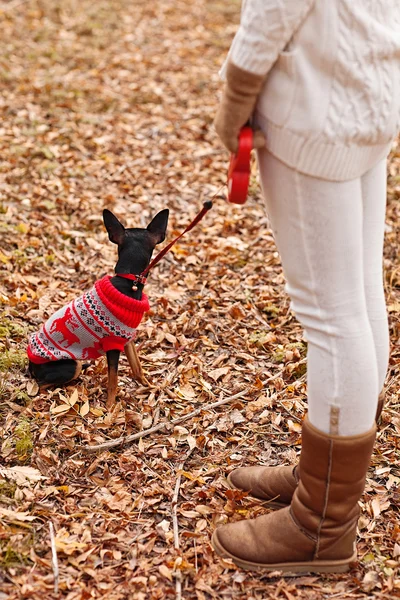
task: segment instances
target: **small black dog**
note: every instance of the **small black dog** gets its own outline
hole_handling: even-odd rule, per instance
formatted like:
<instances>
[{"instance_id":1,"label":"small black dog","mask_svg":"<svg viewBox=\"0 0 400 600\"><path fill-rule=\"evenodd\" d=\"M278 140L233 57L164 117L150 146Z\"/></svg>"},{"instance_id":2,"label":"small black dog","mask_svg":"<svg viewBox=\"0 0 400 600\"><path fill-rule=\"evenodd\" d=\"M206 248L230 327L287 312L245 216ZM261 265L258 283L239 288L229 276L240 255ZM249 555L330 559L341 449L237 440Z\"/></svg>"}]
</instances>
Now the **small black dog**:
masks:
<instances>
[{"instance_id":1,"label":"small black dog","mask_svg":"<svg viewBox=\"0 0 400 600\"><path fill-rule=\"evenodd\" d=\"M149 264L155 246L165 240L169 211L165 209L158 213L146 228L125 228L110 210L104 209L103 218L110 241L118 245L118 258L114 277L106 276L96 282L90 290L53 314L41 327L39 331L30 336L28 350L30 373L43 385L62 385L78 377L82 368L82 361L93 360L106 353L108 369L107 406L111 406L115 401L117 386L117 376L120 353L124 350L130 364L134 378L140 381L146 381L143 374L133 341L137 328L144 314L149 308L147 296L143 292L144 280L140 276Z\"/></svg>"}]
</instances>

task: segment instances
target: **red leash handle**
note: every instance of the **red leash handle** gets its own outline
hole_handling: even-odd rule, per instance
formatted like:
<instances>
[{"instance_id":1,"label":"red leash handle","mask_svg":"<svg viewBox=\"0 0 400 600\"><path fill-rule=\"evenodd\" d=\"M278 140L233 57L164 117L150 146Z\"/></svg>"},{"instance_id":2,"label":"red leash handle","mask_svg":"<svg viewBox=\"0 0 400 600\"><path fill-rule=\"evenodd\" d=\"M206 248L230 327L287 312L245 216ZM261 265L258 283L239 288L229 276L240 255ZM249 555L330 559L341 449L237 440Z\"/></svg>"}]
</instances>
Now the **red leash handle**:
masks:
<instances>
[{"instance_id":1,"label":"red leash handle","mask_svg":"<svg viewBox=\"0 0 400 600\"><path fill-rule=\"evenodd\" d=\"M140 277L145 278L146 274L160 261L171 248L184 234L188 232L196 226L204 216L212 207L212 201L208 200L203 203L203 208L193 220L180 235L179 235L162 249L156 257L152 260L148 266L140 275Z\"/></svg>"},{"instance_id":2,"label":"red leash handle","mask_svg":"<svg viewBox=\"0 0 400 600\"><path fill-rule=\"evenodd\" d=\"M253 145L253 131L251 127L246 126L241 129L239 137L239 144L237 153L231 155L228 173L228 201L237 204L242 204L246 203L250 177L250 158Z\"/></svg>"}]
</instances>

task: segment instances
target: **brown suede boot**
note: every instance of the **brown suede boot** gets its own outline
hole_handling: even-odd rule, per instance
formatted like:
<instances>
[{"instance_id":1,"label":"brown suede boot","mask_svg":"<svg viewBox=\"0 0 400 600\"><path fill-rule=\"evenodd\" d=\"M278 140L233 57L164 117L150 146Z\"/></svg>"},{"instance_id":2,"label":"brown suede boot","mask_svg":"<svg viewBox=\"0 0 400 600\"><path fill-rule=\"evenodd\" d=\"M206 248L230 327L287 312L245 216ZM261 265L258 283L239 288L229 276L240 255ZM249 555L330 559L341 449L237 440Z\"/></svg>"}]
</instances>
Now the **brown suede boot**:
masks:
<instances>
[{"instance_id":1,"label":"brown suede boot","mask_svg":"<svg viewBox=\"0 0 400 600\"><path fill-rule=\"evenodd\" d=\"M377 409L376 413L375 420L377 424L379 423L382 411L384 406L385 400L385 392L383 391L381 391L380 396L379 394Z\"/></svg>"},{"instance_id":2,"label":"brown suede boot","mask_svg":"<svg viewBox=\"0 0 400 600\"><path fill-rule=\"evenodd\" d=\"M364 434L346 437L326 434L313 427L306 418L303 425L300 465L300 479L290 506L252 520L245 520L220 527L213 533L212 544L217 553L234 561L238 566L249 569L279 570L287 572L345 572L356 559L355 541L359 510L358 502L364 490L365 480L376 435L376 426Z\"/></svg>"},{"instance_id":3,"label":"brown suede boot","mask_svg":"<svg viewBox=\"0 0 400 600\"><path fill-rule=\"evenodd\" d=\"M228 475L227 480L230 487L236 489L248 492L253 497L267 502L269 508L282 508L289 505L299 480L299 467L295 465L288 466L266 467L262 466L256 467L241 467L234 470ZM385 401L385 391L381 391L379 396L377 410L375 420L378 425Z\"/></svg>"},{"instance_id":4,"label":"brown suede boot","mask_svg":"<svg viewBox=\"0 0 400 600\"><path fill-rule=\"evenodd\" d=\"M282 508L289 505L299 480L299 470L298 466L288 465L290 466L266 467L247 467L237 468L228 475L227 480L230 487L250 492L253 497L263 500L267 503L269 508Z\"/></svg>"},{"instance_id":5,"label":"brown suede boot","mask_svg":"<svg viewBox=\"0 0 400 600\"><path fill-rule=\"evenodd\" d=\"M226 82L222 99L217 112L214 122L215 129L221 140L227 149L231 152L236 153L238 146L238 138L240 130L249 120L252 116L256 105L258 96L261 90L265 77L252 73L246 71L229 62L227 67L226 76ZM256 130L253 136L253 148L259 148L264 147L266 143L264 135L260 130Z\"/></svg>"}]
</instances>

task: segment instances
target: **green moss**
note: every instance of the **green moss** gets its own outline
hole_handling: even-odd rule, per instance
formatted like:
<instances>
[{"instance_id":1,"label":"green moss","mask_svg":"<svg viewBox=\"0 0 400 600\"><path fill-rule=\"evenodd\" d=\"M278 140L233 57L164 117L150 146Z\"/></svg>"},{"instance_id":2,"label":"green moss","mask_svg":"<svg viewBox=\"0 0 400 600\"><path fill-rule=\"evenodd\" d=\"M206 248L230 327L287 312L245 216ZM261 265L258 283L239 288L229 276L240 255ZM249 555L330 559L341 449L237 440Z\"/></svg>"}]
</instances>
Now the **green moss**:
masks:
<instances>
[{"instance_id":1,"label":"green moss","mask_svg":"<svg viewBox=\"0 0 400 600\"><path fill-rule=\"evenodd\" d=\"M266 314L269 318L274 318L278 317L280 312L279 307L269 303L270 304L266 304L262 309L262 312Z\"/></svg>"},{"instance_id":2,"label":"green moss","mask_svg":"<svg viewBox=\"0 0 400 600\"><path fill-rule=\"evenodd\" d=\"M268 343L268 333L264 331L256 331L249 336L249 343L258 347L264 348Z\"/></svg>"},{"instance_id":3,"label":"green moss","mask_svg":"<svg viewBox=\"0 0 400 600\"><path fill-rule=\"evenodd\" d=\"M32 400L32 398L25 392L21 390L18 390L15 394L13 398L18 402L20 403L29 404Z\"/></svg>"},{"instance_id":4,"label":"green moss","mask_svg":"<svg viewBox=\"0 0 400 600\"><path fill-rule=\"evenodd\" d=\"M5 568L17 567L23 565L29 564L32 562L29 556L29 547L25 547L24 551L20 551L14 548L14 543L10 540L0 540L0 567ZM31 541L29 545L31 545Z\"/></svg>"},{"instance_id":5,"label":"green moss","mask_svg":"<svg viewBox=\"0 0 400 600\"><path fill-rule=\"evenodd\" d=\"M307 364L305 363L301 363L293 370L291 374L292 378L297 379L299 379L306 374L307 370Z\"/></svg>"},{"instance_id":6,"label":"green moss","mask_svg":"<svg viewBox=\"0 0 400 600\"><path fill-rule=\"evenodd\" d=\"M5 326L2 324L0 324L0 339L2 338L6 338L9 334L9 330L7 326Z\"/></svg>"},{"instance_id":7,"label":"green moss","mask_svg":"<svg viewBox=\"0 0 400 600\"><path fill-rule=\"evenodd\" d=\"M286 349L288 350L292 350L296 349L299 351L301 358L305 357L307 353L307 344L304 342L295 342L297 343L292 343L287 345Z\"/></svg>"},{"instance_id":8,"label":"green moss","mask_svg":"<svg viewBox=\"0 0 400 600\"><path fill-rule=\"evenodd\" d=\"M15 449L18 457L22 460L29 457L32 452L33 448L33 441L32 437L30 424L28 420L23 417L17 426L14 431Z\"/></svg>"},{"instance_id":9,"label":"green moss","mask_svg":"<svg viewBox=\"0 0 400 600\"><path fill-rule=\"evenodd\" d=\"M44 259L47 264L52 265L54 262L56 258L54 254L47 254L49 255L45 255Z\"/></svg>"},{"instance_id":10,"label":"green moss","mask_svg":"<svg viewBox=\"0 0 400 600\"><path fill-rule=\"evenodd\" d=\"M238 259L234 262L233 267L236 269L241 269L247 265L248 261L245 257L243 257Z\"/></svg>"},{"instance_id":11,"label":"green moss","mask_svg":"<svg viewBox=\"0 0 400 600\"><path fill-rule=\"evenodd\" d=\"M17 370L25 369L27 362L27 358L25 350L19 350L11 349L9 350L3 350L0 354L0 371L7 371L13 369Z\"/></svg>"},{"instance_id":12,"label":"green moss","mask_svg":"<svg viewBox=\"0 0 400 600\"><path fill-rule=\"evenodd\" d=\"M282 346L278 346L274 353L273 352L272 358L273 362L278 363L278 364L283 362L285 358L286 352L285 348Z\"/></svg>"},{"instance_id":13,"label":"green moss","mask_svg":"<svg viewBox=\"0 0 400 600\"><path fill-rule=\"evenodd\" d=\"M248 192L249 196L257 196L260 192L260 187L257 176L253 174L250 178L249 188Z\"/></svg>"},{"instance_id":14,"label":"green moss","mask_svg":"<svg viewBox=\"0 0 400 600\"><path fill-rule=\"evenodd\" d=\"M284 346L279 345L276 349L271 359L276 363L280 363L284 362L286 355L286 351L292 351L296 349L298 350L301 358L306 357L307 349L307 345L302 342L298 342L294 343L291 343ZM306 370L306 365L299 365L298 372L302 371L302 374L304 374ZM305 367L303 370L303 366Z\"/></svg>"},{"instance_id":15,"label":"green moss","mask_svg":"<svg viewBox=\"0 0 400 600\"><path fill-rule=\"evenodd\" d=\"M0 503L1 501L1 497L14 498L15 493L17 486L15 482L9 481L11 482L5 481L0 481Z\"/></svg>"},{"instance_id":16,"label":"green moss","mask_svg":"<svg viewBox=\"0 0 400 600\"><path fill-rule=\"evenodd\" d=\"M27 328L21 325L17 322L9 317L4 315L4 312L0 317L0 339L6 337L13 338L17 338L19 339L27 336Z\"/></svg>"},{"instance_id":17,"label":"green moss","mask_svg":"<svg viewBox=\"0 0 400 600\"><path fill-rule=\"evenodd\" d=\"M23 266L27 263L28 259L28 258L25 253L21 250L16 250L13 254L13 261L15 265L19 266Z\"/></svg>"}]
</instances>

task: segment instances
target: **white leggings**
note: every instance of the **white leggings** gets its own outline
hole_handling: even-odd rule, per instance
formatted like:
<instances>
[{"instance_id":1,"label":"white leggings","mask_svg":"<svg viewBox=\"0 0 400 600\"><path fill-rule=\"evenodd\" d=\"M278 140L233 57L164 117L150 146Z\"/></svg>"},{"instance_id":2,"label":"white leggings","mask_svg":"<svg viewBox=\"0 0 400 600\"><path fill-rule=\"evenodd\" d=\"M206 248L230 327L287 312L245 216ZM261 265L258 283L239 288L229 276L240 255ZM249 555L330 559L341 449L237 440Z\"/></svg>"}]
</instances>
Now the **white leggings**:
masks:
<instances>
[{"instance_id":1,"label":"white leggings","mask_svg":"<svg viewBox=\"0 0 400 600\"><path fill-rule=\"evenodd\" d=\"M310 422L321 431L344 436L364 433L373 426L379 392L384 384L389 359L389 334L383 286L382 259L386 201L386 160L382 161L359 179L341 182L324 181L302 174L290 168L263 149L258 154L260 176L268 213L281 259L293 310L304 328L308 346L308 397Z\"/></svg>"}]
</instances>

